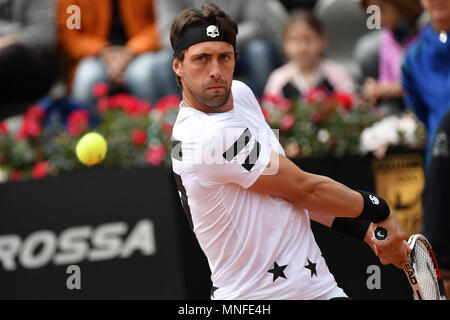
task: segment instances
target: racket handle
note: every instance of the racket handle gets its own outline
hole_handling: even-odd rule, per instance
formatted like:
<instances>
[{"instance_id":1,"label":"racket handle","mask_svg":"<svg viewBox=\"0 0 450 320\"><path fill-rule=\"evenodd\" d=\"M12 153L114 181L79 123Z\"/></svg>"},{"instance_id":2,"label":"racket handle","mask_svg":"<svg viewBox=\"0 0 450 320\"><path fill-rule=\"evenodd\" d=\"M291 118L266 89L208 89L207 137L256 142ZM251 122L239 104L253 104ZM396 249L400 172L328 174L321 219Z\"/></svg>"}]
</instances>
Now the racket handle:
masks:
<instances>
[{"instance_id":1,"label":"racket handle","mask_svg":"<svg viewBox=\"0 0 450 320\"><path fill-rule=\"evenodd\" d=\"M376 240L381 242L386 240L388 237L388 231L384 228L380 227L376 227L374 230L374 236Z\"/></svg>"}]
</instances>

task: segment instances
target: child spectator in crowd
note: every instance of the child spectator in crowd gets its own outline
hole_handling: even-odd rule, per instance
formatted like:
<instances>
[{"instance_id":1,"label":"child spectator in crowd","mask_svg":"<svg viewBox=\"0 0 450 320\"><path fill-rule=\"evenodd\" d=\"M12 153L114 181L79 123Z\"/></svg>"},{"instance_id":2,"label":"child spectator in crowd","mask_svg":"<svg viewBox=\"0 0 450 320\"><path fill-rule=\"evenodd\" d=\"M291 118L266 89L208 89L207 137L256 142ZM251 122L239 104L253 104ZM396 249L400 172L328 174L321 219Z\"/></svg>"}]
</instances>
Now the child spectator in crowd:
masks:
<instances>
[{"instance_id":1,"label":"child spectator in crowd","mask_svg":"<svg viewBox=\"0 0 450 320\"><path fill-rule=\"evenodd\" d=\"M377 105L384 108L390 112L398 112L404 110L403 93L401 82L401 64L408 46L416 39L419 29L417 23L422 11L419 0L363 0L361 3L365 11L368 6L375 5L380 8L381 17L381 30L378 56L378 78L366 77L362 92L372 105Z\"/></svg>"},{"instance_id":2,"label":"child spectator in crowd","mask_svg":"<svg viewBox=\"0 0 450 320\"><path fill-rule=\"evenodd\" d=\"M297 99L303 96L310 90L316 88L322 88L329 93L336 91L353 92L354 88L353 80L347 71L339 65L323 57L326 46L326 37L322 26L318 18L309 11L302 10L298 10L293 12L289 20L285 26L283 34L283 49L289 61L284 65L272 72L266 85L264 93L271 95L280 95L290 99Z\"/></svg>"},{"instance_id":3,"label":"child spectator in crowd","mask_svg":"<svg viewBox=\"0 0 450 320\"><path fill-rule=\"evenodd\" d=\"M55 74L54 55L56 41L54 21L54 0L1 0L0 5L0 118L5 118L12 115L21 113L27 103L31 103L46 94L52 85ZM23 104L22 110L16 109Z\"/></svg>"},{"instance_id":4,"label":"child spectator in crowd","mask_svg":"<svg viewBox=\"0 0 450 320\"><path fill-rule=\"evenodd\" d=\"M163 79L168 78L172 71L157 67L162 64L163 57L157 52L160 48L153 0L59 0L57 13L60 47L70 61L70 71L69 80L71 84L72 96L77 102L92 109L96 101L92 94L92 88L98 82L106 82L111 84L113 88L126 89L132 94L142 99L146 99L153 103L166 94L163 90L164 86ZM66 22L68 15L66 11L71 4L80 7L81 21L81 28L72 30L67 27ZM167 72L166 78L162 72Z\"/></svg>"}]
</instances>

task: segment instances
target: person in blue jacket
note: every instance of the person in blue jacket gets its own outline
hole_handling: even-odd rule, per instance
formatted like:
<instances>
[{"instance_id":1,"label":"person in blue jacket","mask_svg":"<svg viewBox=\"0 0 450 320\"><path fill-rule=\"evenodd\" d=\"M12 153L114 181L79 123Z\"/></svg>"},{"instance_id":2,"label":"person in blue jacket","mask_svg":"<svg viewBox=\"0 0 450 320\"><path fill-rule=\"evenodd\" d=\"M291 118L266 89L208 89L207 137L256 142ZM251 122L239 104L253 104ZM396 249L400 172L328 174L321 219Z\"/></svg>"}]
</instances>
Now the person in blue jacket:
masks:
<instances>
[{"instance_id":1,"label":"person in blue jacket","mask_svg":"<svg viewBox=\"0 0 450 320\"><path fill-rule=\"evenodd\" d=\"M426 156L426 181L423 196L423 220L421 233L425 235L429 240L436 253L436 257L443 276L445 289L448 297L450 293L450 225L449 199L450 183L450 52L450 0L421 0L423 7L430 15L431 23L425 27L416 43L411 46L407 54L402 67L402 80L405 93L405 102L427 126L428 136L428 142Z\"/></svg>"},{"instance_id":2,"label":"person in blue jacket","mask_svg":"<svg viewBox=\"0 0 450 320\"><path fill-rule=\"evenodd\" d=\"M423 7L430 15L431 21L422 31L416 42L410 46L402 66L402 85L404 89L404 96L406 105L412 109L420 120L426 125L428 136L426 158L426 163L428 167L431 155L431 147L437 127L445 114L450 108L450 39L447 38L450 31L450 0L421 0Z\"/></svg>"},{"instance_id":3,"label":"person in blue jacket","mask_svg":"<svg viewBox=\"0 0 450 320\"><path fill-rule=\"evenodd\" d=\"M422 233L427 237L433 247L440 270L443 277L445 290L448 298L450 298L450 203L448 200L450 196L450 109L444 116L437 129L430 153L431 154L429 166L427 174L425 188L423 194L423 214Z\"/></svg>"}]
</instances>

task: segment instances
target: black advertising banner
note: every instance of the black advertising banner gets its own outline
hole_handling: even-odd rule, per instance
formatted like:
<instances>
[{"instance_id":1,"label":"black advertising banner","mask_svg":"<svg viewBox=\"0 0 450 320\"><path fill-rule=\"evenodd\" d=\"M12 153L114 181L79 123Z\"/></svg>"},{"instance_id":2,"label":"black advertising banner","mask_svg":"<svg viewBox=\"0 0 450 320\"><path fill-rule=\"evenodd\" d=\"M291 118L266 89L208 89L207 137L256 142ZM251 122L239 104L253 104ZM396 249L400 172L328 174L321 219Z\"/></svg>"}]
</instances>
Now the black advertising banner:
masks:
<instances>
[{"instance_id":1,"label":"black advertising banner","mask_svg":"<svg viewBox=\"0 0 450 320\"><path fill-rule=\"evenodd\" d=\"M185 292L177 227L175 223L175 199L169 184L167 170L159 168L94 170L39 180L0 184L0 299L70 299L74 298L93 299L185 299Z\"/></svg>"}]
</instances>

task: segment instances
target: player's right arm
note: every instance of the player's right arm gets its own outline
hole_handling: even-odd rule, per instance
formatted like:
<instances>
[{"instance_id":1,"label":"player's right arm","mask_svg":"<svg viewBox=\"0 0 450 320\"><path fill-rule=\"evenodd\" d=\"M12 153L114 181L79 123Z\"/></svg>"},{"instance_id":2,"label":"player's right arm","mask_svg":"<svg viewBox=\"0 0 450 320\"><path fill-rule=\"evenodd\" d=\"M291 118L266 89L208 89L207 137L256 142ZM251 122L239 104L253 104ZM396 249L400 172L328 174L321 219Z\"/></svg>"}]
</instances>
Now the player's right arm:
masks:
<instances>
[{"instance_id":1,"label":"player's right arm","mask_svg":"<svg viewBox=\"0 0 450 320\"><path fill-rule=\"evenodd\" d=\"M326 221L338 217L356 218L360 217L365 208L365 200L361 193L353 190L340 183L333 180L327 177L309 173L302 170L291 161L282 155L272 150L269 163L267 167L267 172L274 172L273 164L277 165L277 169L275 174L266 174L263 172L255 182L251 185L249 189L256 192L268 194L272 196L282 198L300 207L305 208ZM387 218L374 224L388 230L389 234L389 239L381 244L375 244L375 252L379 256L382 263L387 264L391 263L400 268L406 264L407 258L408 247L404 245L405 234L397 220L394 214L389 214Z\"/></svg>"},{"instance_id":2,"label":"player's right arm","mask_svg":"<svg viewBox=\"0 0 450 320\"><path fill-rule=\"evenodd\" d=\"M249 189L256 192L268 194L272 196L282 198L293 203L296 206L302 207L319 215L335 217L343 217L356 218L361 214L364 204L363 198L360 193L349 188L344 185L324 176L309 173L302 170L287 158L272 150L271 157L268 167L268 171L274 172L273 163L278 166L275 174L268 174L262 173Z\"/></svg>"}]
</instances>

